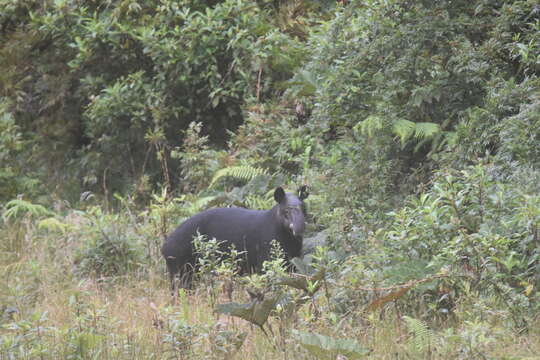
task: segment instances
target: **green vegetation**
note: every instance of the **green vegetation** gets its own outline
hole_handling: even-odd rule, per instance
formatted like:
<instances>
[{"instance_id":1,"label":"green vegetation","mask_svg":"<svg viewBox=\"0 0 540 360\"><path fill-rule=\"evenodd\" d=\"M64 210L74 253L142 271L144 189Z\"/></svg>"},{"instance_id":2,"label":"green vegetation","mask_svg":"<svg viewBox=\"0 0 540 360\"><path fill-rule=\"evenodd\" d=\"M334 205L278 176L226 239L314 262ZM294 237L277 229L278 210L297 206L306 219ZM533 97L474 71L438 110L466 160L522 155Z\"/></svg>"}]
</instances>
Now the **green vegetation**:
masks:
<instances>
[{"instance_id":1,"label":"green vegetation","mask_svg":"<svg viewBox=\"0 0 540 360\"><path fill-rule=\"evenodd\" d=\"M260 359L425 358L429 359L532 358L540 353L540 8L536 0L367 1L247 0L204 1L140 0L0 0L0 313L0 359L123 359L146 358L203 359ZM241 254L221 263L218 242L200 241L201 265L195 288L171 298L160 246L166 235L188 217L210 207L234 205L263 210L273 206L273 188L283 185L292 191L302 184L310 185L305 258L296 262L297 275L285 273L279 247L261 275L238 277L235 263Z\"/></svg>"}]
</instances>

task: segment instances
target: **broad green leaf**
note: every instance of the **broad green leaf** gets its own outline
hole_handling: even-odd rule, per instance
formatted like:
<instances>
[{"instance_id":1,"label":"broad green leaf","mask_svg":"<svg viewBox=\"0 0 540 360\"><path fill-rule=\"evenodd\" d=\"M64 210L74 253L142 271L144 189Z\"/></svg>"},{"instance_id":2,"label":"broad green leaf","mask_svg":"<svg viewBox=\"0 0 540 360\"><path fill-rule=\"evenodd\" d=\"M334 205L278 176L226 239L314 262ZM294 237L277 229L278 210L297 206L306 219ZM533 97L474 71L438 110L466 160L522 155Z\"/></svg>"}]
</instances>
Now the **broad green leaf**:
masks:
<instances>
[{"instance_id":1,"label":"broad green leaf","mask_svg":"<svg viewBox=\"0 0 540 360\"><path fill-rule=\"evenodd\" d=\"M296 340L313 355L318 359L324 359L333 360L339 355L344 356L349 359L359 359L364 357L370 353L370 350L363 347L354 340L341 338L338 339L314 333L293 330L293 334Z\"/></svg>"},{"instance_id":2,"label":"broad green leaf","mask_svg":"<svg viewBox=\"0 0 540 360\"><path fill-rule=\"evenodd\" d=\"M217 305L215 311L218 313L225 314L241 318L261 327L265 324L270 314L275 308L276 305L282 296L281 294L269 294L260 299L256 299L249 303L241 304L233 302Z\"/></svg>"}]
</instances>

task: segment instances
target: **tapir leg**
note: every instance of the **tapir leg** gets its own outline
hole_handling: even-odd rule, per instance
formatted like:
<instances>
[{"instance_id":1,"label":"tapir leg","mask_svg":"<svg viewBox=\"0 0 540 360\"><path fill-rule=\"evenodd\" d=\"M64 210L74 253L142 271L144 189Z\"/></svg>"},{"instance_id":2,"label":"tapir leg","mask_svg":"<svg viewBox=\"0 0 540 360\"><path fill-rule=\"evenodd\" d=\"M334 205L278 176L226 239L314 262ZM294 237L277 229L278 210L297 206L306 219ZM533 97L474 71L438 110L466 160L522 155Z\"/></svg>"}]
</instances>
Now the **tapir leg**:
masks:
<instances>
[{"instance_id":1,"label":"tapir leg","mask_svg":"<svg viewBox=\"0 0 540 360\"><path fill-rule=\"evenodd\" d=\"M167 266L169 275L171 292L173 296L177 293L178 287L177 274L178 276L178 267L177 267L175 259L170 259L169 257L166 261Z\"/></svg>"},{"instance_id":2,"label":"tapir leg","mask_svg":"<svg viewBox=\"0 0 540 360\"><path fill-rule=\"evenodd\" d=\"M190 289L192 284L193 270L191 265L187 264L180 270L179 275L179 280L178 278L181 287L185 289Z\"/></svg>"}]
</instances>

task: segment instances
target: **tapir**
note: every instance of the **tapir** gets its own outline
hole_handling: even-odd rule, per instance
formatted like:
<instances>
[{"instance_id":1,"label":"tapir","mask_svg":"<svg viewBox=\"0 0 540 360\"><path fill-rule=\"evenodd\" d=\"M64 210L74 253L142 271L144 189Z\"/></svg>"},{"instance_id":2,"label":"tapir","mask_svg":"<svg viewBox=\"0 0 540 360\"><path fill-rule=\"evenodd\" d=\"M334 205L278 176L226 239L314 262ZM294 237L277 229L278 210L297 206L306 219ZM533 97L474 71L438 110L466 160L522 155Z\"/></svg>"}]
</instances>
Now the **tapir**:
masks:
<instances>
[{"instance_id":1,"label":"tapir","mask_svg":"<svg viewBox=\"0 0 540 360\"><path fill-rule=\"evenodd\" d=\"M186 220L169 235L162 246L161 251L165 259L170 277L172 290L175 290L175 279L178 278L182 287L186 288L190 287L193 272L197 266L197 254L194 247L194 237L202 235L206 240L215 238L221 244L221 248L228 251L232 245L241 253L240 260L240 274L260 272L264 261L269 260L272 240L276 240L281 247L285 255L285 261L289 262L292 258L301 256L306 213L304 201L309 196L306 186L302 186L299 190L297 195L285 192L282 187L275 188L274 197L277 204L269 210L253 210L235 207L210 209L197 214Z\"/></svg>"}]
</instances>

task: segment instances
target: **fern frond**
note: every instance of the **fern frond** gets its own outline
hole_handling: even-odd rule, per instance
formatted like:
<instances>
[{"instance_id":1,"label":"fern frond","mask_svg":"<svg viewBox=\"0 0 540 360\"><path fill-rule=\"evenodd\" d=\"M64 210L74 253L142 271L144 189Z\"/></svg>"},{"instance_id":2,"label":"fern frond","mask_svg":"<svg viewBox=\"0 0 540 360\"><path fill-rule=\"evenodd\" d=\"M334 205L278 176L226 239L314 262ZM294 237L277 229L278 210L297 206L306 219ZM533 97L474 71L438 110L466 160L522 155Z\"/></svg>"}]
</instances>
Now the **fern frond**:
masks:
<instances>
[{"instance_id":1,"label":"fern frond","mask_svg":"<svg viewBox=\"0 0 540 360\"><path fill-rule=\"evenodd\" d=\"M450 131L452 132L447 132L445 135L445 140L451 148L457 145L459 138L459 136L457 132L455 131Z\"/></svg>"},{"instance_id":2,"label":"fern frond","mask_svg":"<svg viewBox=\"0 0 540 360\"><path fill-rule=\"evenodd\" d=\"M375 132L381 130L384 126L384 122L383 118L375 115L371 115L364 120L357 123L354 128L357 132L358 131L363 134L371 137Z\"/></svg>"},{"instance_id":3,"label":"fern frond","mask_svg":"<svg viewBox=\"0 0 540 360\"><path fill-rule=\"evenodd\" d=\"M49 217L42 220L38 223L38 229L43 229L48 231L52 231L61 232L59 233L65 234L68 227L68 225L58 220L57 218L53 217Z\"/></svg>"},{"instance_id":4,"label":"fern frond","mask_svg":"<svg viewBox=\"0 0 540 360\"><path fill-rule=\"evenodd\" d=\"M246 182L251 180L257 176L262 175L266 175L267 173L265 169L258 168L247 165L242 165L240 166L234 166L221 169L217 171L212 180L209 186L211 188L220 180L228 177L232 178Z\"/></svg>"},{"instance_id":5,"label":"fern frond","mask_svg":"<svg viewBox=\"0 0 540 360\"><path fill-rule=\"evenodd\" d=\"M273 204L274 200L272 196L267 196L247 195L244 201L246 205L246 207L252 209L263 210L271 208ZM273 192L274 190L275 189L270 190Z\"/></svg>"},{"instance_id":6,"label":"fern frond","mask_svg":"<svg viewBox=\"0 0 540 360\"><path fill-rule=\"evenodd\" d=\"M394 134L398 136L400 139L402 147L403 146L407 140L415 134L416 130L416 124L413 122L408 120L402 119L400 119L393 123L393 130Z\"/></svg>"},{"instance_id":7,"label":"fern frond","mask_svg":"<svg viewBox=\"0 0 540 360\"><path fill-rule=\"evenodd\" d=\"M439 124L427 122L420 122L415 124L414 135L416 139L420 140L430 138L432 137L441 131Z\"/></svg>"},{"instance_id":8,"label":"fern frond","mask_svg":"<svg viewBox=\"0 0 540 360\"><path fill-rule=\"evenodd\" d=\"M50 211L43 206L38 204L34 204L30 202L20 199L15 199L8 202L5 207L7 209L3 212L2 216L6 219L16 218L23 214L29 214L35 217L48 216L52 216L55 214Z\"/></svg>"},{"instance_id":9,"label":"fern frond","mask_svg":"<svg viewBox=\"0 0 540 360\"><path fill-rule=\"evenodd\" d=\"M196 201L192 203L187 207L187 211L189 216L193 215L207 208L209 204L217 198L217 196L206 196L196 200Z\"/></svg>"},{"instance_id":10,"label":"fern frond","mask_svg":"<svg viewBox=\"0 0 540 360\"><path fill-rule=\"evenodd\" d=\"M403 147L407 141L414 137L415 141L421 141L433 138L436 135L442 131L439 124L427 122L422 122L416 123L408 120L402 119L398 119L393 125L393 130L394 134L400 138L401 146Z\"/></svg>"},{"instance_id":11,"label":"fern frond","mask_svg":"<svg viewBox=\"0 0 540 360\"><path fill-rule=\"evenodd\" d=\"M425 322L408 316L402 316L406 323L413 336L411 342L414 348L418 353L422 353L426 351L431 347L434 336L433 332L429 329Z\"/></svg>"}]
</instances>

